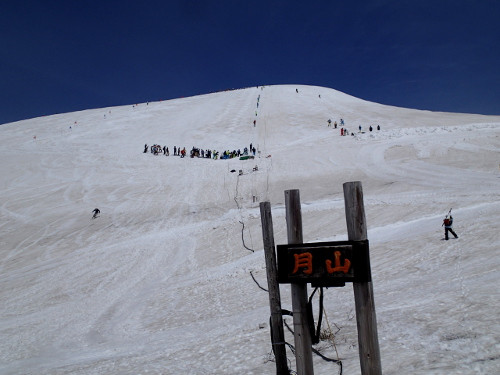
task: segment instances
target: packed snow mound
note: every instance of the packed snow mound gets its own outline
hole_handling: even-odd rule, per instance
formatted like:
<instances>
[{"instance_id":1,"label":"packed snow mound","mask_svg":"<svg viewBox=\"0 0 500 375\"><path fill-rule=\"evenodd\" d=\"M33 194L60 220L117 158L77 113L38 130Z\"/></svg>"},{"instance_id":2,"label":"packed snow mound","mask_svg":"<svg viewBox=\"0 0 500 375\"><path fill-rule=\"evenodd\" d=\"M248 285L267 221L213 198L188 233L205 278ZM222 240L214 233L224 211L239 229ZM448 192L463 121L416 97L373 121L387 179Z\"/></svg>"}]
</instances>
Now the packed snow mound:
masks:
<instances>
[{"instance_id":1,"label":"packed snow mound","mask_svg":"<svg viewBox=\"0 0 500 375\"><path fill-rule=\"evenodd\" d=\"M349 181L362 181L367 219L383 374L497 373L500 368L498 314L500 292L489 286L499 282L498 248L500 116L442 113L398 108L365 101L328 88L296 85L254 87L173 100L89 110L25 120L1 126L0 229L0 373L5 374L175 374L261 374L274 372L267 321L269 316L268 297L250 277L267 286L258 203L271 201L276 244L287 242L283 191L300 188L305 242L346 239L342 183ZM336 342L323 341L317 346L326 356L342 358L345 373L360 373L352 286L326 290L325 308ZM249 149L256 147L253 160L189 158L192 147L219 152ZM451 207L458 239L443 241L442 219ZM336 372L338 367L315 357L314 364L317 373ZM145 144L169 147L170 155L143 153ZM283 307L291 309L289 286L281 286ZM174 147L187 149L187 158L173 156ZM93 208L100 208L100 217L92 219ZM291 368L296 367L293 355L288 351Z\"/></svg>"}]
</instances>

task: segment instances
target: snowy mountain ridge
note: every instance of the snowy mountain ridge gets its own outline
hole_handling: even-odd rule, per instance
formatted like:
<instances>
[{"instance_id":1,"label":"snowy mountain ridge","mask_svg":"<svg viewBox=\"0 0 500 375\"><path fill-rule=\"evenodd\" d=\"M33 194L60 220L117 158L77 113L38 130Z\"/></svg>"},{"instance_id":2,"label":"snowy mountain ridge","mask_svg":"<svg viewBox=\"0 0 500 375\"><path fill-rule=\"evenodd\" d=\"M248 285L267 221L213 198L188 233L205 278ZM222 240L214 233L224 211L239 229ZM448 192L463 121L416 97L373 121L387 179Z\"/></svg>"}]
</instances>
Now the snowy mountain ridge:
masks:
<instances>
[{"instance_id":1,"label":"snowy mountain ridge","mask_svg":"<svg viewBox=\"0 0 500 375\"><path fill-rule=\"evenodd\" d=\"M1 149L0 210L0 374L264 374L276 372L270 353L268 296L251 280L250 271L261 285L267 286L258 202L271 201L276 244L286 243L284 190L300 188L305 242L346 239L342 183L350 181L362 181L368 228L383 374L491 374L500 371L499 291L494 286L500 279L498 253L500 116L442 113L398 108L364 101L328 88L297 85L280 85L249 88L180 99L82 111L37 118L0 126ZM335 345L325 340L317 346L326 356L342 359L345 374L360 373L352 286L326 290L325 309L331 327L337 326ZM173 146L223 151L247 148L252 144L256 149L255 160L219 160L173 156ZM443 241L442 219L451 207L458 239ZM314 357L315 373L337 373L339 367ZM144 144L169 146L170 156L143 153ZM291 309L289 286L281 286L282 307ZM350 135L340 136L341 118ZM95 207L102 211L98 219L91 219ZM295 369L295 360L289 350L290 367ZM287 341L293 344L293 337L287 333Z\"/></svg>"}]
</instances>

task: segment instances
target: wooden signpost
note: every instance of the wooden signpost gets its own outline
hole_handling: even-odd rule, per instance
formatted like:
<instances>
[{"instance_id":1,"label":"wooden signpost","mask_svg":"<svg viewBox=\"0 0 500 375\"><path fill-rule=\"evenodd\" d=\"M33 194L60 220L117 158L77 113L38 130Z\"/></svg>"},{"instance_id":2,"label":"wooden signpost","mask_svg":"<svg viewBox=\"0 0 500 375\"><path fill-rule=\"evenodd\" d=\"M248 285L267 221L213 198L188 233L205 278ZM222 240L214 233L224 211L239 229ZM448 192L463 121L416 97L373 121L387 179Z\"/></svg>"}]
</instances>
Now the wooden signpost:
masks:
<instances>
[{"instance_id":1,"label":"wooden signpost","mask_svg":"<svg viewBox=\"0 0 500 375\"><path fill-rule=\"evenodd\" d=\"M313 375L312 346L312 340L309 328L309 317L307 313L307 306L308 298L307 283L291 283L292 306L294 334L295 350L297 373L300 375ZM302 223L299 190L286 190L285 194L287 234L289 244L303 244Z\"/></svg>"},{"instance_id":2,"label":"wooden signpost","mask_svg":"<svg viewBox=\"0 0 500 375\"><path fill-rule=\"evenodd\" d=\"M346 282L371 281L369 258L368 240L364 241L348 241L328 242L310 243L306 244L278 245L277 248L279 268L278 277L279 283L311 283L313 287L319 286L324 287L333 287L344 286Z\"/></svg>"},{"instance_id":3,"label":"wooden signpost","mask_svg":"<svg viewBox=\"0 0 500 375\"><path fill-rule=\"evenodd\" d=\"M276 259L273 227L271 211L271 207L269 202L261 202L260 207L264 247L266 265L271 317L271 327L272 346L276 361L276 375L289 375L288 365L286 355L286 351L283 326L283 319L281 309L281 300L279 286L276 271Z\"/></svg>"},{"instance_id":4,"label":"wooden signpost","mask_svg":"<svg viewBox=\"0 0 500 375\"><path fill-rule=\"evenodd\" d=\"M286 217L288 245L277 245L278 261L278 272L268 269L274 267L267 260L268 256L275 256L272 248L272 255L268 255L270 246L269 233L272 237L272 227L265 230L264 225L270 219L262 219L269 285L277 282L291 284L296 364L298 375L313 375L312 343L309 318L306 307L308 299L307 285L333 287L344 286L347 281L353 283L356 312L361 375L382 375L372 284L366 221L364 210L362 187L360 182L348 182L343 185L348 236L348 241L313 243L303 243L299 190L285 190ZM270 209L267 205L268 212L264 210L261 202L261 216L270 215ZM271 306L272 317L281 306ZM282 333L282 322L275 321ZM279 285L277 291L279 299Z\"/></svg>"},{"instance_id":5,"label":"wooden signpost","mask_svg":"<svg viewBox=\"0 0 500 375\"><path fill-rule=\"evenodd\" d=\"M359 355L362 375L381 375L382 371L377 329L376 317L372 283L371 281L362 281L353 283L358 333ZM367 240L367 227L364 207L362 186L360 181L343 183L344 198L348 239L354 241L360 241Z\"/></svg>"}]
</instances>

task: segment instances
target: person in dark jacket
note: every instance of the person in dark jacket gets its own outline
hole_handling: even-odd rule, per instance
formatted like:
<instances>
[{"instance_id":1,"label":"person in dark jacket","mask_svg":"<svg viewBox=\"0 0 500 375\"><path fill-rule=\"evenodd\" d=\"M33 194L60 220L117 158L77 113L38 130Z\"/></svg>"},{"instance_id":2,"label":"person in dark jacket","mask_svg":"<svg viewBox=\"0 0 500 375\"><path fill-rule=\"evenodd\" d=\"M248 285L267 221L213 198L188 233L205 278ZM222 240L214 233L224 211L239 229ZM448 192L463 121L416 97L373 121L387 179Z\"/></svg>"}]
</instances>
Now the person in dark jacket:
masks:
<instances>
[{"instance_id":1,"label":"person in dark jacket","mask_svg":"<svg viewBox=\"0 0 500 375\"><path fill-rule=\"evenodd\" d=\"M452 227L453 223L453 218L450 214L449 218L446 217L443 221L443 225L445 229L445 240L447 240L449 239L448 234L449 231L455 238L458 238L458 236L454 231Z\"/></svg>"},{"instance_id":2,"label":"person in dark jacket","mask_svg":"<svg viewBox=\"0 0 500 375\"><path fill-rule=\"evenodd\" d=\"M97 218L100 213L100 210L97 208L96 207L93 211L93 217L92 217L93 219Z\"/></svg>"}]
</instances>

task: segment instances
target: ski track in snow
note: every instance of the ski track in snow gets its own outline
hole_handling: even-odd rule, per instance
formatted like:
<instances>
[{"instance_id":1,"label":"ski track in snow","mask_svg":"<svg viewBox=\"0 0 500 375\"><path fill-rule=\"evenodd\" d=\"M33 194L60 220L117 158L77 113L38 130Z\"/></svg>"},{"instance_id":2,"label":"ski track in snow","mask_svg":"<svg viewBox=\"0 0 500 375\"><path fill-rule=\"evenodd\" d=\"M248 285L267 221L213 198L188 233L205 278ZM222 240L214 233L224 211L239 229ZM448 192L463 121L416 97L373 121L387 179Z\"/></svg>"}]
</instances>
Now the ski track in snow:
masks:
<instances>
[{"instance_id":1,"label":"ski track in snow","mask_svg":"<svg viewBox=\"0 0 500 375\"><path fill-rule=\"evenodd\" d=\"M439 113L398 108L363 101L328 88L285 85L250 88L168 101L59 114L1 126L0 233L0 374L253 374L274 373L268 327L268 297L250 278L250 271L262 286L267 287L258 202L271 201L276 245L287 241L283 190L300 188L305 242L346 239L342 183L362 180L367 218L383 374L492 374L500 372L500 339L498 279L500 262L498 255L500 116ZM352 287L326 289L325 307L330 325L338 328L335 344L347 374L360 374ZM173 146L217 149L221 152L256 145L257 158L245 161L192 159L142 153L144 143L167 145L173 155ZM451 206L459 239L443 240L442 219ZM338 367L314 357L315 373L337 373ZM340 130L327 127L327 119L339 122L342 117L353 136L340 137ZM291 309L290 287L281 287L282 308ZM329 357L337 356L331 344L323 341L317 346ZM95 206L102 210L99 219L90 219ZM291 369L296 367L291 351L287 351ZM382 130L367 131L370 124ZM293 337L287 332L286 340L293 344Z\"/></svg>"}]
</instances>

